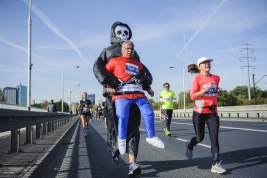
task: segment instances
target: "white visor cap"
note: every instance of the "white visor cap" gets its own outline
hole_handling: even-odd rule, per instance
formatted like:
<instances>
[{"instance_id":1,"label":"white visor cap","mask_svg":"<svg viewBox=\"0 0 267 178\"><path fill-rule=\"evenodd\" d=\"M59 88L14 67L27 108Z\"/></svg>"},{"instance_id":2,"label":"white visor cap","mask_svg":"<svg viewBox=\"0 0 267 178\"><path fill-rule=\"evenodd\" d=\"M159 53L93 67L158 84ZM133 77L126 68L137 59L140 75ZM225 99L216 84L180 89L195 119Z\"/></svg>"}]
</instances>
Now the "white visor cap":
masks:
<instances>
[{"instance_id":1,"label":"white visor cap","mask_svg":"<svg viewBox=\"0 0 267 178\"><path fill-rule=\"evenodd\" d=\"M212 62L213 60L214 59L210 59L206 57L202 57L198 59L197 62L197 66L199 66L199 64L205 61L207 61Z\"/></svg>"}]
</instances>

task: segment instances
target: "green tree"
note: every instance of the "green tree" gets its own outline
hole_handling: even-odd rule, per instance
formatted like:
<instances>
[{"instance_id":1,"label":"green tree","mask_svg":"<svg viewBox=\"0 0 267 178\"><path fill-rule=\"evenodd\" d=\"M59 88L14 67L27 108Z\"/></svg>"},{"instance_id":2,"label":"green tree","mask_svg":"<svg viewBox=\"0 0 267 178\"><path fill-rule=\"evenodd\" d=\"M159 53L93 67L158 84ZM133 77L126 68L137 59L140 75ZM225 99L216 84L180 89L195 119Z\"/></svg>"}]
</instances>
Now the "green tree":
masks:
<instances>
[{"instance_id":1,"label":"green tree","mask_svg":"<svg viewBox=\"0 0 267 178\"><path fill-rule=\"evenodd\" d=\"M218 96L218 104L216 105L221 106L236 106L238 103L238 98L231 93L226 90L223 90L223 92L222 96Z\"/></svg>"},{"instance_id":2,"label":"green tree","mask_svg":"<svg viewBox=\"0 0 267 178\"><path fill-rule=\"evenodd\" d=\"M254 105L254 88L252 87L250 91L251 91L251 101L248 100L248 87L246 86L236 86L230 93L237 98L237 102L236 105L242 106L243 105ZM267 90L263 91L258 87L255 87L256 100L256 104L264 104L265 100L267 97Z\"/></svg>"},{"instance_id":3,"label":"green tree","mask_svg":"<svg viewBox=\"0 0 267 178\"><path fill-rule=\"evenodd\" d=\"M0 87L0 102L5 102L5 101L2 89Z\"/></svg>"},{"instance_id":4,"label":"green tree","mask_svg":"<svg viewBox=\"0 0 267 178\"><path fill-rule=\"evenodd\" d=\"M248 98L248 87L246 86L238 86L234 88L231 92L233 95L238 96L242 96L244 98Z\"/></svg>"},{"instance_id":5,"label":"green tree","mask_svg":"<svg viewBox=\"0 0 267 178\"><path fill-rule=\"evenodd\" d=\"M42 108L41 105L41 103L36 103L30 106L33 106L31 107Z\"/></svg>"},{"instance_id":6,"label":"green tree","mask_svg":"<svg viewBox=\"0 0 267 178\"><path fill-rule=\"evenodd\" d=\"M190 90L186 91L185 92L185 102L186 108L193 108L194 106L194 102L195 101L191 100L190 95ZM185 108L184 107L184 92L180 92L178 95L179 98L177 104L178 102L178 107L176 108L181 109Z\"/></svg>"},{"instance_id":7,"label":"green tree","mask_svg":"<svg viewBox=\"0 0 267 178\"><path fill-rule=\"evenodd\" d=\"M54 104L56 104L57 111L60 112L62 111L62 100L60 100ZM69 112L69 105L65 102L63 102L63 108L64 108L63 112Z\"/></svg>"}]
</instances>

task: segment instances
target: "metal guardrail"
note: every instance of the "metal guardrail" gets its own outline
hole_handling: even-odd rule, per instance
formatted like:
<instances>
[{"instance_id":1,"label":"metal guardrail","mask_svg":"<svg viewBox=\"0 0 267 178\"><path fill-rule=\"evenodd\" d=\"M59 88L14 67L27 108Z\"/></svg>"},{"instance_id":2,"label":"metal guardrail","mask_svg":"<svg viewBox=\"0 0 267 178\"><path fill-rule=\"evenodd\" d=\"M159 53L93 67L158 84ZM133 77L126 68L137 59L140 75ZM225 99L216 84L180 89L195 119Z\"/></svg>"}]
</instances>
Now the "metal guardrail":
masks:
<instances>
[{"instance_id":1,"label":"metal guardrail","mask_svg":"<svg viewBox=\"0 0 267 178\"><path fill-rule=\"evenodd\" d=\"M243 109L238 109L230 110L233 108L229 107L228 108L224 107L223 109L219 107L218 110L218 114L220 118L224 118L243 119L267 119L267 109L248 109L242 108ZM186 109L186 111L185 111L181 109L179 110L173 110L173 117L192 118L193 113L193 109ZM161 112L159 111L154 111L155 117L161 117Z\"/></svg>"},{"instance_id":2,"label":"metal guardrail","mask_svg":"<svg viewBox=\"0 0 267 178\"><path fill-rule=\"evenodd\" d=\"M8 152L19 152L20 150L20 129L26 127L26 137L25 144L33 144L33 126L35 126L35 130L36 136L35 138L41 138L41 135L45 135L48 133L46 132L51 132L64 125L77 116L61 113L42 112L26 111L10 109L4 109L0 108L0 133L2 132L11 131L10 151L9 149Z\"/></svg>"}]
</instances>

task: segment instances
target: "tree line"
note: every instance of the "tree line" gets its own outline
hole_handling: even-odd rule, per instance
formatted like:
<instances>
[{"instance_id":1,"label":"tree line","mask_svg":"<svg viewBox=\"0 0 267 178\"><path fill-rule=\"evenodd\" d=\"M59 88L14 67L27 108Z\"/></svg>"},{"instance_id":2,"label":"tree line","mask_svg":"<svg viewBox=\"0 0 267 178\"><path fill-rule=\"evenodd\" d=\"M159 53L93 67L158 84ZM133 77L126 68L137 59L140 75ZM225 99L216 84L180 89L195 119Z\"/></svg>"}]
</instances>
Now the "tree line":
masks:
<instances>
[{"instance_id":1,"label":"tree line","mask_svg":"<svg viewBox=\"0 0 267 178\"><path fill-rule=\"evenodd\" d=\"M255 87L255 93L251 92L251 99L249 102L248 97L248 87L246 86L238 86L231 90L232 91L223 90L223 94L222 96L218 96L218 104L216 104L220 107L225 106L237 106L252 105L256 104L257 105L267 104L267 90L262 90L258 87ZM178 99L174 104L174 109L183 109L184 107L184 93L180 92L178 95ZM194 104L194 103L190 98L190 90L189 90L185 92L185 103L186 108L193 108ZM155 102L152 98L148 98L149 101L154 111L155 110L159 110L160 106L160 102ZM49 103L45 102L46 103L37 103L31 106L34 107L46 109ZM60 100L56 102L55 103L58 111L61 111L62 105L62 100ZM65 102L63 103L64 107L64 112L69 112L70 109L68 104ZM5 102L2 90L0 87L0 102ZM78 103L75 103L75 109L78 105ZM254 87L253 89L252 86L250 91L253 91L254 91Z\"/></svg>"},{"instance_id":2,"label":"tree line","mask_svg":"<svg viewBox=\"0 0 267 178\"><path fill-rule=\"evenodd\" d=\"M262 90L258 87L255 87L255 95L254 92L251 92L251 99L249 102L248 95L248 87L246 86L238 86L231 90L232 91L223 90L223 92L222 96L218 96L218 104L216 104L220 107L225 106L235 106L254 105L258 105L267 104L267 90ZM174 109L183 109L184 107L184 92L180 92L178 95L178 99L177 102L174 102ZM192 108L194 107L194 103L195 102L190 99L190 90L189 90L185 92L185 105L187 109ZM160 102L156 102L152 99L149 99L149 101L152 106L153 110L159 110L160 108ZM252 86L250 91L254 91L254 87L253 89Z\"/></svg>"}]
</instances>

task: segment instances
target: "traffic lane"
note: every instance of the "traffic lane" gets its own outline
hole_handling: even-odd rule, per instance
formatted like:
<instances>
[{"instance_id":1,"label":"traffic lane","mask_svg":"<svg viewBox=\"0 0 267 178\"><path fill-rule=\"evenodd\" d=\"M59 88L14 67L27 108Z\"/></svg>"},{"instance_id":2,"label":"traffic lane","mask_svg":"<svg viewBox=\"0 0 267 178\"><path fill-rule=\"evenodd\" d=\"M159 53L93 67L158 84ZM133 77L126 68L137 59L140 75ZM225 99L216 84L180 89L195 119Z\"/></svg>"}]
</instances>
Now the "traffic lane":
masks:
<instances>
[{"instance_id":1,"label":"traffic lane","mask_svg":"<svg viewBox=\"0 0 267 178\"><path fill-rule=\"evenodd\" d=\"M226 127L233 127L237 128L250 129L265 130L266 134L267 132L267 122L261 121L257 122L237 121L230 121L220 120L220 125Z\"/></svg>"},{"instance_id":2,"label":"traffic lane","mask_svg":"<svg viewBox=\"0 0 267 178\"><path fill-rule=\"evenodd\" d=\"M232 119L220 118L220 124L221 126L230 127L234 127L238 128L240 127L245 129L248 128L253 129L266 130L267 132L267 122L266 120L258 119ZM187 123L191 123L192 125L192 118L182 118L174 117L173 116L172 121L177 121ZM159 118L155 118L155 121L159 121Z\"/></svg>"},{"instance_id":3,"label":"traffic lane","mask_svg":"<svg viewBox=\"0 0 267 178\"><path fill-rule=\"evenodd\" d=\"M53 160L47 165L46 170L42 177L44 178L51 177L86 177L91 178L91 168L87 151L86 139L83 134L83 130L81 127L81 121L79 120L77 124L73 127L71 132L68 137L67 136L58 151L58 154L56 154Z\"/></svg>"},{"instance_id":4,"label":"traffic lane","mask_svg":"<svg viewBox=\"0 0 267 178\"><path fill-rule=\"evenodd\" d=\"M225 164L228 172L236 175L240 174L245 176L243 177L265 177L267 168L267 144L266 139L267 133L264 132L243 130L229 129L220 128L220 134L219 138L221 154L220 156L223 161L223 165Z\"/></svg>"},{"instance_id":5,"label":"traffic lane","mask_svg":"<svg viewBox=\"0 0 267 178\"><path fill-rule=\"evenodd\" d=\"M139 177L215 177L256 177L262 177L264 169L257 168L264 165L265 159L258 163L251 164L251 162L242 160L241 158L249 158L240 156L234 151L221 149L221 157L223 160L223 166L227 169L228 173L225 175L217 175L210 172L212 159L210 148L209 149L210 143L207 129L206 131L205 138L202 143L196 146L194 150L194 160L188 160L185 156L185 141L191 139L194 134L193 126L189 124L190 120L188 123L182 123L176 124L173 122L171 126L172 136L170 137L165 136L163 129L165 127L165 123L159 122L155 122L156 134L165 144L165 149L160 149L152 146L145 141L146 136L144 130L143 121L140 127L141 133L138 158L137 161L140 165L142 169L142 173ZM104 171L111 172L111 176L115 172L123 177L128 174L128 154L119 156L121 157L121 161L119 165L115 165L112 161L103 160L100 163ZM99 123L91 123L97 132L101 135L102 139L97 140L106 140L106 133L103 122ZM243 148L240 152L245 151L246 155L252 150L246 150ZM258 151L264 151L261 147ZM102 173L94 175L99 175L104 176ZM220 140L222 135L224 134L220 134ZM106 145L102 144L106 149ZM92 149L95 146L91 145ZM224 143L220 144L224 146ZM94 164L93 160L91 164ZM96 161L95 165L97 165ZM93 166L92 169L94 171Z\"/></svg>"},{"instance_id":6,"label":"traffic lane","mask_svg":"<svg viewBox=\"0 0 267 178\"><path fill-rule=\"evenodd\" d=\"M172 135L171 137L166 136L163 130L165 123L155 122L156 134L165 144L165 148L163 150L152 146L145 142L145 137L146 137L143 125L143 122L140 127L141 131L141 136L139 148L138 162L142 168L142 173L141 177L214 177L215 175L210 172L212 162L211 157L210 150L199 148L200 154L196 156L193 160L188 160L185 155L185 141L177 140L178 139L184 138L183 135L187 135L184 130L190 130L192 126L185 128L177 127L177 125L171 125L171 129ZM217 177L221 177L220 175L216 175ZM192 136L192 133L189 134Z\"/></svg>"},{"instance_id":7,"label":"traffic lane","mask_svg":"<svg viewBox=\"0 0 267 178\"><path fill-rule=\"evenodd\" d=\"M106 139L107 137L107 129L105 128L103 120L102 121L102 122L95 121L90 123L90 126L88 130L88 136L84 137L86 142L87 150L87 152L90 164L91 174L93 178L98 177L100 178L105 177L127 177L128 173L129 164L128 163L127 155L125 154L123 159L120 160L120 164L114 164L114 163L111 158L111 152L108 152Z\"/></svg>"},{"instance_id":8,"label":"traffic lane","mask_svg":"<svg viewBox=\"0 0 267 178\"><path fill-rule=\"evenodd\" d=\"M239 175L244 175L246 178L248 174L254 177L256 173L251 173L257 171L257 177L263 176L266 171L266 154L267 156L266 141L264 144L260 144L262 140L266 139L266 134L261 132L255 131L247 131L232 129L224 129L220 128L219 139L221 151L221 156L220 156L223 161L223 165L227 170L229 175L233 171L234 174ZM191 139L192 135L195 135L194 133L193 126L188 125L188 122L185 123L177 122L174 120L171 125L171 131L180 136L173 139L184 142ZM200 156L206 156L211 157L209 133L206 127L205 137L203 141L194 148L194 160ZM167 140L163 140L166 146L170 143L172 144L174 141ZM176 133L176 132L180 130L180 133ZM211 159L209 159L209 163L211 163ZM254 138L260 139L258 140ZM249 128L248 126L245 127ZM187 136L191 135L190 137ZM183 145L182 148L183 151Z\"/></svg>"},{"instance_id":9,"label":"traffic lane","mask_svg":"<svg viewBox=\"0 0 267 178\"><path fill-rule=\"evenodd\" d=\"M120 164L117 165L113 163L110 152L107 151L107 146L106 141L107 131L104 127L104 122L95 121L89 125L88 131L88 135L86 138L80 121L76 128L71 137L68 138L64 143L65 143L58 152L58 154L49 165L43 177L43 178L50 177L61 177L94 178L127 177L128 173L128 161L124 162L128 159L120 160Z\"/></svg>"}]
</instances>

